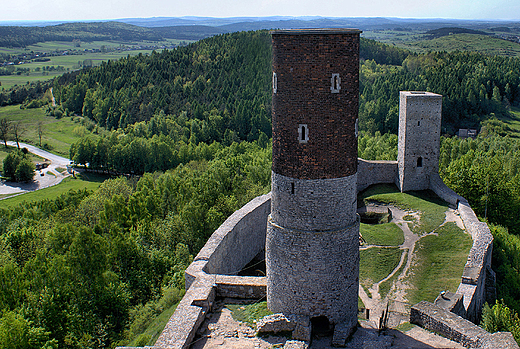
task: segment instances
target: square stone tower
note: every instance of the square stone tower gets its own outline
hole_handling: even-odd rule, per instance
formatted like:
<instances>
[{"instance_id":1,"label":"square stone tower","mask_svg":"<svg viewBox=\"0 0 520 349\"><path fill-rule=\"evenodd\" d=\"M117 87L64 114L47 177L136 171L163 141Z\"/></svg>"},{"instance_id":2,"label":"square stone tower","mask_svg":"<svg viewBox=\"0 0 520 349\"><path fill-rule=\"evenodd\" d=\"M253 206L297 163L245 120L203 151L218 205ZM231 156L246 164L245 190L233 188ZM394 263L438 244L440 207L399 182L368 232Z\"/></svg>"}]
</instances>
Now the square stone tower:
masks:
<instances>
[{"instance_id":1,"label":"square stone tower","mask_svg":"<svg viewBox=\"0 0 520 349\"><path fill-rule=\"evenodd\" d=\"M269 310L287 315L299 315L315 321L326 319L331 324L348 331L356 327L359 277L359 219L356 213L357 185L357 131L359 84L359 29L310 29L306 30L272 30L273 54L273 95L272 100L273 142L272 193L271 214L268 221L266 242L267 298Z\"/></svg>"},{"instance_id":2,"label":"square stone tower","mask_svg":"<svg viewBox=\"0 0 520 349\"><path fill-rule=\"evenodd\" d=\"M400 91L400 108L398 138L398 172L397 185L401 192L413 190L424 190L429 188L431 174L438 174L438 166L440 147L442 96L431 92Z\"/></svg>"}]
</instances>

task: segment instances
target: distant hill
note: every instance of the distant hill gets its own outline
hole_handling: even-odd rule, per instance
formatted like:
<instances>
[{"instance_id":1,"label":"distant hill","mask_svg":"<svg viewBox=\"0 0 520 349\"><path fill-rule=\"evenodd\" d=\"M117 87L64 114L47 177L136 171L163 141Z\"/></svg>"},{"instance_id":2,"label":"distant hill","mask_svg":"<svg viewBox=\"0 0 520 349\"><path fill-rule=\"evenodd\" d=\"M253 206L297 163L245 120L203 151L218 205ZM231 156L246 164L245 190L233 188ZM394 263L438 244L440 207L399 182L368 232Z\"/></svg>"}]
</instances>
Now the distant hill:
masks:
<instances>
[{"instance_id":1,"label":"distant hill","mask_svg":"<svg viewBox=\"0 0 520 349\"><path fill-rule=\"evenodd\" d=\"M437 19L413 19L373 17L272 16L270 17L234 17L224 18L202 17L163 17L118 19L111 21L98 21L94 23L74 22L59 24L55 22L0 22L0 43L0 47L22 47L44 41L71 41L78 38L83 41L104 40L140 41L145 40L152 41L164 39L198 40L219 34L242 31L270 29L319 28L357 28L365 32L396 31L400 33L410 33L426 35L433 39L454 34L460 34L464 33L486 35L498 29L503 33L510 33L514 35L520 35L520 22L469 20ZM387 43L393 43L392 40L386 40Z\"/></svg>"},{"instance_id":2,"label":"distant hill","mask_svg":"<svg viewBox=\"0 0 520 349\"><path fill-rule=\"evenodd\" d=\"M4 26L0 27L0 47L22 47L40 42L51 41L71 41L77 39L83 41L106 40L161 40L161 35L151 29L118 22L98 22L90 23L76 22L44 27L34 27Z\"/></svg>"},{"instance_id":3,"label":"distant hill","mask_svg":"<svg viewBox=\"0 0 520 349\"><path fill-rule=\"evenodd\" d=\"M444 36L437 38L415 42L400 46L418 53L437 52L469 51L476 52L488 55L495 55L513 57L520 57L520 44L492 36L488 35L471 34L466 33L462 34L456 34Z\"/></svg>"},{"instance_id":4,"label":"distant hill","mask_svg":"<svg viewBox=\"0 0 520 349\"><path fill-rule=\"evenodd\" d=\"M479 30L475 30L466 28L448 27L443 27L445 28L441 28L427 31L425 34L430 35L432 39L450 35L457 34L468 34L489 35L493 35L486 32Z\"/></svg>"}]
</instances>

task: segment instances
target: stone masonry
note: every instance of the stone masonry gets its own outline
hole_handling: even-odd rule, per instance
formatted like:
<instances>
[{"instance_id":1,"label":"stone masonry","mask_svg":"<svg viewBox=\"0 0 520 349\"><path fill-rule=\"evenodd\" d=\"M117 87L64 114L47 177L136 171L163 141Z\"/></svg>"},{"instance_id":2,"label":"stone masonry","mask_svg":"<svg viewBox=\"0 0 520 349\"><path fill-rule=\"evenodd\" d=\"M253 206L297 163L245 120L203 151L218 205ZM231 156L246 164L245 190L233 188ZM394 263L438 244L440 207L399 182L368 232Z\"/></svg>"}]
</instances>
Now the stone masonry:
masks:
<instances>
[{"instance_id":1,"label":"stone masonry","mask_svg":"<svg viewBox=\"0 0 520 349\"><path fill-rule=\"evenodd\" d=\"M399 144L398 149L398 177L396 183L401 192L413 190L424 190L429 188L430 180L430 175L438 175L438 166L440 143L442 96L437 94L426 92L400 91L400 107L398 140Z\"/></svg>"},{"instance_id":2,"label":"stone masonry","mask_svg":"<svg viewBox=\"0 0 520 349\"><path fill-rule=\"evenodd\" d=\"M357 183L357 131L359 80L359 30L347 29L313 29L309 30L281 30L272 32L273 50L273 107L272 111L273 129L272 206L267 226L266 248L267 298L269 310L287 315L299 315L309 318L325 317L329 322L350 331L356 326L359 270L359 221L356 213Z\"/></svg>"}]
</instances>

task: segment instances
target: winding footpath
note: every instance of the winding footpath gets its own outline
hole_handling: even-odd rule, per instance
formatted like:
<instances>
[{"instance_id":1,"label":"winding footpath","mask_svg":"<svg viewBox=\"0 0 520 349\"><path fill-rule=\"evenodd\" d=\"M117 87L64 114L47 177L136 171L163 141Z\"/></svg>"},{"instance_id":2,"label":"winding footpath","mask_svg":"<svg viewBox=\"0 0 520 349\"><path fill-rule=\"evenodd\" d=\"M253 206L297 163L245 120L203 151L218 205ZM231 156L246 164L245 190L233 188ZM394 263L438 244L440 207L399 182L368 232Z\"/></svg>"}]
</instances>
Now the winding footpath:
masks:
<instances>
[{"instance_id":1,"label":"winding footpath","mask_svg":"<svg viewBox=\"0 0 520 349\"><path fill-rule=\"evenodd\" d=\"M409 287L404 280L411 266L414 255L415 244L422 238L429 235L436 234L435 231L425 234L418 235L412 232L408 224L412 222L402 219L407 215L414 215L419 221L420 217L419 212L413 212L405 211L393 206L388 206L392 213L392 223L394 223L403 231L404 237L404 242L399 247L402 251L400 262L392 272L383 279L373 284L369 289L372 298L366 293L363 287L359 283L359 296L367 309L370 309L370 318L374 328L378 328L379 324L379 320L389 301L388 295L382 300L379 291L379 285L393 277L401 268L405 264L397 279L392 286L388 294L393 293L394 296L392 300L397 304L402 304L407 303L406 295L406 291ZM452 209L449 209L445 212L446 216L445 220L439 227L449 222L455 222L460 229L465 229L460 216L456 215ZM369 245L359 248L362 250L374 247L385 248L394 247L392 246L381 246Z\"/></svg>"},{"instance_id":2,"label":"winding footpath","mask_svg":"<svg viewBox=\"0 0 520 349\"><path fill-rule=\"evenodd\" d=\"M19 143L21 148L27 148L29 152L39 156L50 161L50 165L48 167L40 171L36 171L35 176L33 181L28 183L4 182L5 181L0 182L0 194L20 194L45 188L58 184L66 177L70 175L65 171L61 173L56 170L56 168L65 168L70 162L70 160L65 158L48 152L31 145L23 143ZM17 147L16 142L9 141L6 143L10 146Z\"/></svg>"}]
</instances>

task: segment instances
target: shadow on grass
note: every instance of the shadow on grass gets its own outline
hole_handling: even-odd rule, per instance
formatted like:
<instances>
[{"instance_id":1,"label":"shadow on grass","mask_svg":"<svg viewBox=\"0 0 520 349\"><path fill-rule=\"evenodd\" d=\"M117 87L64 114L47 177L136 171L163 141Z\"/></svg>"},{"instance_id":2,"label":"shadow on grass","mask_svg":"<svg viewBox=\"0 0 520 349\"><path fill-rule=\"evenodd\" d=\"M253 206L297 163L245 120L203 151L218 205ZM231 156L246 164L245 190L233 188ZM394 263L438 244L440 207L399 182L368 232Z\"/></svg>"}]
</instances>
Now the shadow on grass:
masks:
<instances>
[{"instance_id":1,"label":"shadow on grass","mask_svg":"<svg viewBox=\"0 0 520 349\"><path fill-rule=\"evenodd\" d=\"M401 193L395 184L374 184L358 194L358 206L360 207L364 206L366 202L379 202L387 204L406 204L406 195L435 204L448 207L448 205L445 201L438 197L432 190L410 191L403 193ZM407 209L412 207L403 207Z\"/></svg>"}]
</instances>

